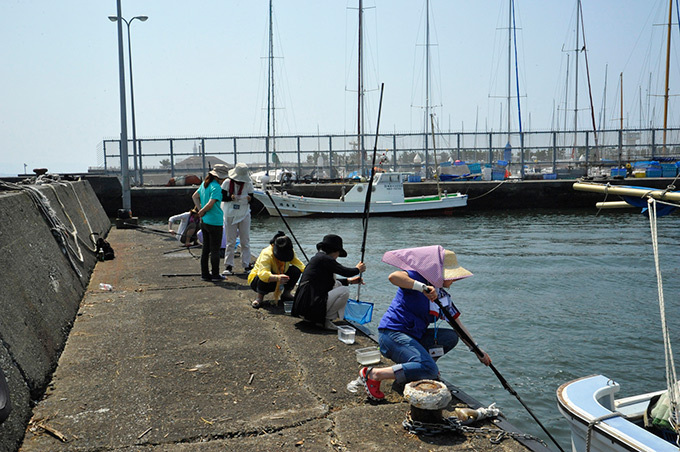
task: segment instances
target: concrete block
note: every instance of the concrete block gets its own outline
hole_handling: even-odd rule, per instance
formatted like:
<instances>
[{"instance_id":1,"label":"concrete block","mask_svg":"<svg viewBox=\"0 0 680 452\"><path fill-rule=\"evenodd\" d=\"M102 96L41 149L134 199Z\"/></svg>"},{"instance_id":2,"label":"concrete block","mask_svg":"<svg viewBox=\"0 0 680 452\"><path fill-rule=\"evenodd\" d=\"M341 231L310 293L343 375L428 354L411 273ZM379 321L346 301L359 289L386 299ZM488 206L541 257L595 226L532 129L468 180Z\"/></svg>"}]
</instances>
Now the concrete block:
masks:
<instances>
[{"instance_id":1,"label":"concrete block","mask_svg":"<svg viewBox=\"0 0 680 452\"><path fill-rule=\"evenodd\" d=\"M9 431L0 430L0 450L15 450L10 447L2 448L21 439L31 411L31 400L37 400L42 396L59 359L94 267L97 262L94 243L99 236L106 237L111 224L88 181L33 186L45 197L23 191L1 191L0 197L0 242L0 310L0 365L8 378L12 395L13 413L1 428ZM59 237L68 237L65 241L59 242ZM37 206L34 198L41 200Z\"/></svg>"},{"instance_id":2,"label":"concrete block","mask_svg":"<svg viewBox=\"0 0 680 452\"><path fill-rule=\"evenodd\" d=\"M31 401L29 391L19 370L13 363L9 354L5 348L0 345L0 367L5 375L10 391L10 399L12 406L12 410L8 418L2 423L0 423L0 451L10 451L17 450L24 435L25 429L32 415L31 406Z\"/></svg>"}]
</instances>

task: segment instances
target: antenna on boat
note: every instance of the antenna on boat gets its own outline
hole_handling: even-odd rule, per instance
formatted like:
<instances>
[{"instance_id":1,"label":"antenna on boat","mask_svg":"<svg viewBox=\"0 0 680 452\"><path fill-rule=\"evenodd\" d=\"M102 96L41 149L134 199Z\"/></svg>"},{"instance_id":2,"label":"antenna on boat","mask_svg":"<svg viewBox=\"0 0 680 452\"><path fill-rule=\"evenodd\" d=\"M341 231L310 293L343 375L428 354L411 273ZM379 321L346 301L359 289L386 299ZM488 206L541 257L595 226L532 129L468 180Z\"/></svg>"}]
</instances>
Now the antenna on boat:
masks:
<instances>
[{"instance_id":1,"label":"antenna on boat","mask_svg":"<svg viewBox=\"0 0 680 452\"><path fill-rule=\"evenodd\" d=\"M379 129L382 105L384 86L384 82L381 85L377 122L376 127L375 141L373 150L372 161L370 172L370 176L367 189L365 200L364 210L362 224L363 222L363 235L361 249L361 262L364 262L367 236L367 231L370 208L372 189L375 173L375 166L379 133ZM357 287L357 301L360 301L360 293L361 283Z\"/></svg>"}]
</instances>

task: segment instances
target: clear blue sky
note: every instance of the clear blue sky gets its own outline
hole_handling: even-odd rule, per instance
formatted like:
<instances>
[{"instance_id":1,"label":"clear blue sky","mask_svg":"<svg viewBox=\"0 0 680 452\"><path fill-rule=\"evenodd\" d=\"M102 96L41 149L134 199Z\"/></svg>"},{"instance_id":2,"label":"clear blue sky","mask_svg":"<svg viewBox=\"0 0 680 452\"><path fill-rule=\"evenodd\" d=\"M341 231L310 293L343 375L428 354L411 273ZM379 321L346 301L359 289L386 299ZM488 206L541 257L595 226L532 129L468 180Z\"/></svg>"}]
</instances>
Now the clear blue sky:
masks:
<instances>
[{"instance_id":1,"label":"clear blue sky","mask_svg":"<svg viewBox=\"0 0 680 452\"><path fill-rule=\"evenodd\" d=\"M24 168L46 167L55 172L83 171L102 163L96 148L103 138L118 138L120 130L117 28L106 16L116 15L116 0L0 0L0 109L0 174L21 174ZM123 17L148 15L149 21L131 23L137 131L139 137L264 134L265 130L267 31L268 0L123 0ZM357 0L274 0L277 101L277 134L355 132ZM507 95L507 28L508 0L431 0L432 30L432 103L440 128L467 131L505 128L506 101L495 97ZM667 19L668 0L582 0L594 105L598 123L617 129L619 114L619 73L624 72L624 116L630 127L652 123L661 127L665 52L664 23ZM424 98L423 59L425 0L365 0L366 79L368 131L374 128L380 82L386 83L380 131L422 131ZM575 48L575 0L515 0L523 129L544 130L563 126L568 51ZM589 127L584 59L580 59L579 128ZM677 95L680 89L678 50L672 50L670 94ZM570 76L567 125L573 127L574 80ZM673 96L669 126L677 127L679 118ZM513 98L513 128L517 128L515 100ZM609 68L604 109L605 67ZM672 39L679 40L676 23ZM575 72L571 53L571 76Z\"/></svg>"}]
</instances>

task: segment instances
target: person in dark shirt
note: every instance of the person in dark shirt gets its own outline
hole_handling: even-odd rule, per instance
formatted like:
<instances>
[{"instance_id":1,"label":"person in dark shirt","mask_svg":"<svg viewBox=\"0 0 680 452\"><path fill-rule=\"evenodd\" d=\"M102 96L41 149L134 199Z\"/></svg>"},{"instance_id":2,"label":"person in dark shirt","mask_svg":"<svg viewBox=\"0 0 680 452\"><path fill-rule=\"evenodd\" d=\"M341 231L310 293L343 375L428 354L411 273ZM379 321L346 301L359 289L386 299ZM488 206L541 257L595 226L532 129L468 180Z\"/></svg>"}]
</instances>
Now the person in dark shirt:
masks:
<instances>
[{"instance_id":1,"label":"person in dark shirt","mask_svg":"<svg viewBox=\"0 0 680 452\"><path fill-rule=\"evenodd\" d=\"M333 321L344 316L344 312L349 296L348 284L362 284L364 280L358 275L366 270L365 264L361 261L354 267L346 267L337 262L337 257L346 257L347 253L343 248L342 238L334 234L327 234L317 246L318 253L310 260L303 273L296 293L292 311L293 316L302 317L307 320L332 330L337 329ZM345 277L336 280L335 274Z\"/></svg>"}]
</instances>

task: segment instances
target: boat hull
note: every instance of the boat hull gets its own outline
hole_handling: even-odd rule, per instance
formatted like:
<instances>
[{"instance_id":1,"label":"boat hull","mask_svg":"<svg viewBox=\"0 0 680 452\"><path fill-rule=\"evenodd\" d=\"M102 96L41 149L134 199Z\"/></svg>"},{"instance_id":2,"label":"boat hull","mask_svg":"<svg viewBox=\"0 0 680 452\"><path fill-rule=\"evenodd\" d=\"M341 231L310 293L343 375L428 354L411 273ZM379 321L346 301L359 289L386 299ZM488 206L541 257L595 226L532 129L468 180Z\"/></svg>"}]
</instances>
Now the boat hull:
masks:
<instances>
[{"instance_id":1,"label":"boat hull","mask_svg":"<svg viewBox=\"0 0 680 452\"><path fill-rule=\"evenodd\" d=\"M310 198L286 194L270 193L271 201L265 192L257 190L254 195L264 206L271 216L299 217L308 216L360 216L364 214L365 203L353 201L343 201L339 199ZM452 215L455 208L467 206L467 195L459 194L448 194L440 199L436 197L425 197L405 198L403 202L379 201L370 203L370 215L384 215L403 216L427 214L432 215ZM272 204L272 199L277 205Z\"/></svg>"},{"instance_id":2,"label":"boat hull","mask_svg":"<svg viewBox=\"0 0 680 452\"><path fill-rule=\"evenodd\" d=\"M679 452L677 447L641 427L638 423L648 404L650 398L662 391L616 400L613 395L619 390L619 385L602 375L593 375L565 383L557 390L558 408L569 424L571 430L572 452L582 452L587 450L586 443L590 423L590 452L620 452L625 451L648 452Z\"/></svg>"}]
</instances>

